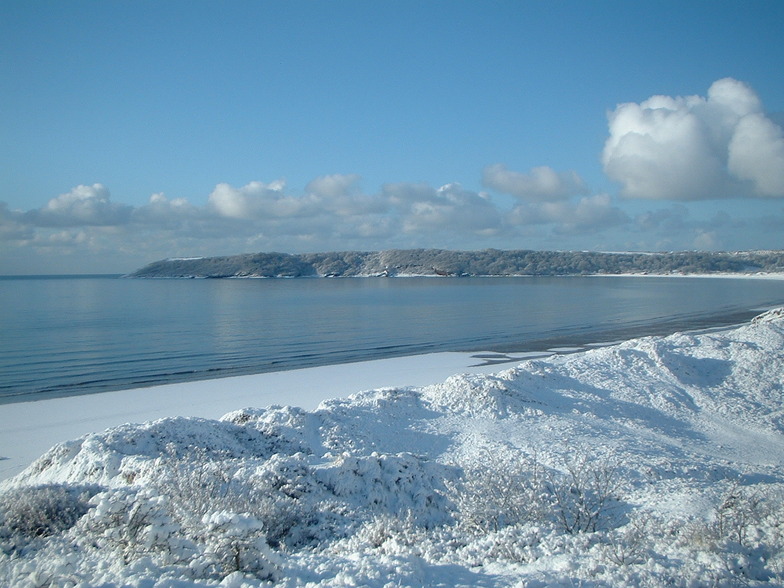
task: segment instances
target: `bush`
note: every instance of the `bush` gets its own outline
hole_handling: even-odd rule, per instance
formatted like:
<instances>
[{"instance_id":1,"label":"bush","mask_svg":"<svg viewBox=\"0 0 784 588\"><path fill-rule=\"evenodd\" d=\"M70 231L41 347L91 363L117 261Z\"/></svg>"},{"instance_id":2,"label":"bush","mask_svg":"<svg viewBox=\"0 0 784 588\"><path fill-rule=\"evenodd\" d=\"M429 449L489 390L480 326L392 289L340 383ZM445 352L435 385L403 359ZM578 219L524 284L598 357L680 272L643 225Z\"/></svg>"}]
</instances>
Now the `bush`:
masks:
<instances>
[{"instance_id":1,"label":"bush","mask_svg":"<svg viewBox=\"0 0 784 588\"><path fill-rule=\"evenodd\" d=\"M181 527L170 515L168 500L162 496L157 496L147 491L136 491L129 489L116 489L103 492L93 498L94 507L90 512L79 524L80 535L87 543L116 553L126 565L142 556L158 555L169 561L181 561L187 559L194 547L182 538Z\"/></svg>"},{"instance_id":2,"label":"bush","mask_svg":"<svg viewBox=\"0 0 784 588\"><path fill-rule=\"evenodd\" d=\"M660 529L655 529L655 523L649 515L636 513L625 526L608 532L603 538L604 545L603 554L606 560L611 564L618 566L625 566L642 563L649 554L651 538L655 533L661 533Z\"/></svg>"},{"instance_id":3,"label":"bush","mask_svg":"<svg viewBox=\"0 0 784 588\"><path fill-rule=\"evenodd\" d=\"M279 559L269 547L264 533L264 525L256 518L246 513L239 514L223 511L205 515L202 521L203 533L200 543L204 550L191 567L202 568L201 576L209 576L223 579L236 572L249 575L262 580L274 580L279 563Z\"/></svg>"},{"instance_id":4,"label":"bush","mask_svg":"<svg viewBox=\"0 0 784 588\"><path fill-rule=\"evenodd\" d=\"M301 500L302 495L311 490L308 486L309 472L306 465L297 457L274 456L253 470L243 469L239 461L232 459L214 459L198 449L194 449L191 458L183 460L161 458L158 463L160 470L167 472L155 483L156 490L159 494L178 497L172 504L173 514L187 528L198 528L203 518L219 512L243 513L254 517L263 524L267 541L274 547L298 545L307 542L309 538L307 522L311 517L312 508L307 500Z\"/></svg>"},{"instance_id":5,"label":"bush","mask_svg":"<svg viewBox=\"0 0 784 588\"><path fill-rule=\"evenodd\" d=\"M548 469L538 462L536 453L527 455L513 448L495 447L482 452L481 464L464 469L463 479L449 487L449 493L460 514L460 524L473 532L494 532L511 525L553 523L567 533L595 532L610 524L614 509L619 504L617 494L622 484L616 468L609 460L598 461L586 454L565 462L561 470Z\"/></svg>"},{"instance_id":6,"label":"bush","mask_svg":"<svg viewBox=\"0 0 784 588\"><path fill-rule=\"evenodd\" d=\"M715 539L719 541L726 539L733 541L742 546L746 545L748 532L752 526L760 523L766 515L768 509L763 495L758 491L742 487L739 481L733 481L729 486L714 509L714 519L710 529Z\"/></svg>"},{"instance_id":7,"label":"bush","mask_svg":"<svg viewBox=\"0 0 784 588\"><path fill-rule=\"evenodd\" d=\"M546 519L549 504L545 492L543 469L535 455L528 456L512 449L495 448L481 451L480 463L463 469L463 478L457 483L449 484L449 495L460 512L460 524L470 531L476 533L495 532L505 527L530 522L540 522Z\"/></svg>"},{"instance_id":8,"label":"bush","mask_svg":"<svg viewBox=\"0 0 784 588\"><path fill-rule=\"evenodd\" d=\"M617 494L621 485L621 480L617 473L617 467L609 462L597 462L589 456L583 455L575 459L565 462L563 472L548 472L546 487L554 509L556 518L563 530L570 534L585 532L595 532L608 522L614 509L619 503Z\"/></svg>"},{"instance_id":9,"label":"bush","mask_svg":"<svg viewBox=\"0 0 784 588\"><path fill-rule=\"evenodd\" d=\"M49 536L71 528L88 510L89 491L81 488L70 488L60 485L43 485L38 486L14 488L0 495L0 548L7 554L19 552L35 539Z\"/></svg>"}]
</instances>

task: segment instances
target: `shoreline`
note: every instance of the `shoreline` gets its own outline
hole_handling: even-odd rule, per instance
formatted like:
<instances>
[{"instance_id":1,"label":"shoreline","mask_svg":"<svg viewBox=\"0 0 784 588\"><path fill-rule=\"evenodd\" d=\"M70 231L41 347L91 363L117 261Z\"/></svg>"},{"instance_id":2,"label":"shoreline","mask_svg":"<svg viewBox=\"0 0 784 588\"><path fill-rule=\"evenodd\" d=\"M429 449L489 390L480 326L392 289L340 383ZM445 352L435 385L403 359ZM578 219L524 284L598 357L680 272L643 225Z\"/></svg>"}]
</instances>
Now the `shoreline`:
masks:
<instances>
[{"instance_id":1,"label":"shoreline","mask_svg":"<svg viewBox=\"0 0 784 588\"><path fill-rule=\"evenodd\" d=\"M753 273L741 272L691 273L599 273L533 274L473 274L447 275L428 273L400 273L392 275L368 274L361 274L341 276L325 275L290 276L281 275L275 276L253 275L205 276L190 275L186 276L134 276L130 274L112 274L98 275L92 277L111 277L115 279L152 280L317 280L326 279L330 280L377 279L403 279L422 278L445 279L482 278L492 279L503 278L582 278L605 277L697 278L746 279L761 279L784 280L784 273L774 272L757 272ZM51 276L15 276L0 276L6 278L29 277L46 278ZM72 277L66 275L50 277ZM87 276L75 275L73 277L91 277Z\"/></svg>"},{"instance_id":2,"label":"shoreline","mask_svg":"<svg viewBox=\"0 0 784 588\"><path fill-rule=\"evenodd\" d=\"M584 278L601 277L703 278L784 280L784 272L727 272L705 273L635 273L603 273L531 274L497 274L443 275L428 273L402 273L393 275L361 274L346 276L316 275L304 276L267 276L253 275L216 277L196 276L133 276L129 273L85 274L0 274L0 280L30 279L114 279L165 280L192 280L222 279L229 280L241 279L281 280L304 279L366 279L383 278L387 279L434 278L441 279L445 278L458 279L466 277L475 278L529 278L574 277Z\"/></svg>"},{"instance_id":3,"label":"shoreline","mask_svg":"<svg viewBox=\"0 0 784 588\"><path fill-rule=\"evenodd\" d=\"M39 399L17 397L11 402L4 402L0 415L0 481L13 477L55 444L130 422L143 422L168 417L192 417L217 419L229 412L249 407L262 408L272 405L288 405L314 411L323 400L346 397L362 391L381 388L415 387L439 383L457 373L494 373L528 359L576 353L642 337L667 335L671 333L729 329L746 322L767 308L757 307L742 311L696 318L688 317L649 324L635 324L588 333L564 335L529 342L487 345L482 349L454 351L432 351L418 354L378 358L260 373L233 375L158 384ZM765 279L784 280L784 274L768 274ZM673 277L720 277L713 274L670 276ZM589 277L626 277L616 273ZM758 274L747 274L745 279L762 279ZM738 274L724 274L725 278L738 278Z\"/></svg>"},{"instance_id":4,"label":"shoreline","mask_svg":"<svg viewBox=\"0 0 784 588\"><path fill-rule=\"evenodd\" d=\"M481 347L455 346L434 346L430 349L387 353L366 354L332 363L309 362L304 365L289 367L283 366L264 371L240 368L231 368L222 373L207 370L183 376L177 375L101 387L84 391L65 390L47 389L0 396L0 406L7 407L22 403L32 403L126 392L171 386L186 386L200 383L268 375L287 372L398 359L402 360L411 357L445 354L472 355L487 353L519 356L514 358L494 360L490 363L498 364L556 353L571 352L614 344L618 342L642 337L667 335L676 332L696 332L704 330L728 328L745 323L758 314L783 305L783 300L743 309L739 308L703 315L685 315L673 318L660 316L656 320L603 327L599 325L589 331L578 331L522 340L515 337L499 338L495 342L485 341ZM572 276L576 278L609 277L669 277L660 275L609 275ZM721 276L699 275L700 278L735 278L726 274ZM769 280L784 280L784 274L771 274ZM749 274L748 279L760 279ZM696 277L690 275L678 277Z\"/></svg>"},{"instance_id":5,"label":"shoreline","mask_svg":"<svg viewBox=\"0 0 784 588\"><path fill-rule=\"evenodd\" d=\"M321 368L283 374L278 386L255 386L253 401L295 398L310 411L280 406L239 409L240 379L206 382L209 402L239 403L221 420L172 418L123 425L56 445L16 478L0 482L8 512L43 521L38 504L81 510L66 530L41 536L6 523L6 536L22 547L5 559L4 584L14 585L32 577L126 585L177 583L316 585L379 585L392 575L407 585L483 585L600 583L699 584L707 577L729 584L769 582L782 576L774 558L782 549L780 528L784 464L780 388L784 358L784 306L740 326L632 340L583 353L556 355L499 372L474 360L512 359L493 353L429 355ZM214 573L215 554L237 557L240 549L270 563L270 576ZM465 367L494 373L453 375L433 385L374 388L345 397L348 392L389 379L429 382ZM152 400L174 402L177 413L205 410L189 395L158 395ZM137 395L132 402L113 402L112 410L124 421L132 410L154 408ZM727 565L754 554L765 567L752 567L752 576ZM584 512L602 512L578 527L566 512ZM617 544L634 559L609 557L606 546ZM735 524L736 505L753 520ZM316 404L331 392L330 382L336 383L339 397ZM92 405L80 424L95 426ZM713 521L724 513L730 522L723 531ZM510 493L523 499L510 507ZM34 428L16 437L34 436Z\"/></svg>"},{"instance_id":6,"label":"shoreline","mask_svg":"<svg viewBox=\"0 0 784 588\"><path fill-rule=\"evenodd\" d=\"M601 341L576 343L575 338L549 340L546 349L526 351L505 350L502 346L482 351L447 351L300 368L296 369L198 380L35 400L22 400L4 405L0 414L0 484L21 472L54 445L128 423L140 423L167 418L188 417L218 419L230 412L246 408L264 408L272 406L293 406L309 411L316 410L323 401L350 396L367 390L420 387L440 383L457 374L493 374L527 360L579 353L648 336L662 336L676 332L698 333L731 329L748 322L747 318L729 323L681 330L665 328L657 334L641 334L638 326L615 332L622 336ZM750 318L759 314L759 310L746 313Z\"/></svg>"},{"instance_id":7,"label":"shoreline","mask_svg":"<svg viewBox=\"0 0 784 588\"><path fill-rule=\"evenodd\" d=\"M500 363L523 361L527 356L514 357L504 356L504 362L488 361L500 357L494 352L489 359L480 352L440 352L434 353L304 368L284 371L202 380L39 400L21 401L3 405L0 415L0 482L15 476L54 445L125 423L140 423L164 418L187 417L217 419L232 411L250 407L261 408L276 405L296 406L309 411L315 410L323 400L346 397L370 389L415 387L438 383L457 373L491 373L501 370Z\"/></svg>"}]
</instances>

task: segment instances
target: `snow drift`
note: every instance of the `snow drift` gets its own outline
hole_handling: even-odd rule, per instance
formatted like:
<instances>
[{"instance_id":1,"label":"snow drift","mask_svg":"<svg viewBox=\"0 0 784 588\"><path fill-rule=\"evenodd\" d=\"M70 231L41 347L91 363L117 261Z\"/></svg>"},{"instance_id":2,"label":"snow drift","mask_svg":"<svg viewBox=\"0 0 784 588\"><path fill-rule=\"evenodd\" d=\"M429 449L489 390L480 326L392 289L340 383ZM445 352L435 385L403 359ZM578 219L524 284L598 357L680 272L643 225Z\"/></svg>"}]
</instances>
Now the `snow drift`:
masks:
<instances>
[{"instance_id":1,"label":"snow drift","mask_svg":"<svg viewBox=\"0 0 784 588\"><path fill-rule=\"evenodd\" d=\"M554 585L759 585L784 583L784 539L782 495L784 488L784 310L775 310L732 330L638 339L577 354L532 360L493 375L457 375L428 387L378 389L322 403L314 412L284 406L237 410L218 420L169 418L139 425L125 425L55 446L17 477L4 483L0 501L0 582L6 585L53 586L134 586L383 585L549 586Z\"/></svg>"}]
</instances>

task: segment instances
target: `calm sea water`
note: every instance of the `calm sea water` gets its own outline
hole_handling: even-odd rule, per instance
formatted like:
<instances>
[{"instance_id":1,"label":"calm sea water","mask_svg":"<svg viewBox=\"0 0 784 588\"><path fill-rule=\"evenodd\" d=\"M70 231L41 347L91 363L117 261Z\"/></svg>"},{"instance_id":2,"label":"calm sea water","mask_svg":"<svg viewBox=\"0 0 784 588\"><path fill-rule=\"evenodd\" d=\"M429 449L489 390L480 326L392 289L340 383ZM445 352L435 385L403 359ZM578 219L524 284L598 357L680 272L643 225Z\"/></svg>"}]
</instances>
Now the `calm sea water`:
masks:
<instances>
[{"instance_id":1,"label":"calm sea water","mask_svg":"<svg viewBox=\"0 0 784 588\"><path fill-rule=\"evenodd\" d=\"M739 322L748 319L754 311L784 304L784 281L739 279L630 277L318 279L137 280L114 277L0 277L0 403L118 389L436 351L494 350L524 351Z\"/></svg>"}]
</instances>

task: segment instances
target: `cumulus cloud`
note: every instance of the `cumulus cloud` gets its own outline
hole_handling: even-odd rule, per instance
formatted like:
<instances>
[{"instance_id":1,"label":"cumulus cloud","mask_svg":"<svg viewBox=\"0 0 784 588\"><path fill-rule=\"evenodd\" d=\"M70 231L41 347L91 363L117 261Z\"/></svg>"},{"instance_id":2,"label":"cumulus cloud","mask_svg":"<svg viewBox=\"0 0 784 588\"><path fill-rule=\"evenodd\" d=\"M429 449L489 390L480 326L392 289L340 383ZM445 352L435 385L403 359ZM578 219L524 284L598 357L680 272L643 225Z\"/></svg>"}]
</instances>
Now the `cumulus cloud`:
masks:
<instances>
[{"instance_id":1,"label":"cumulus cloud","mask_svg":"<svg viewBox=\"0 0 784 588\"><path fill-rule=\"evenodd\" d=\"M203 212L183 198L168 199L162 192L151 195L147 204L134 209L131 217L132 223L143 225L156 225L164 227L174 228L182 223L201 218L206 216Z\"/></svg>"},{"instance_id":2,"label":"cumulus cloud","mask_svg":"<svg viewBox=\"0 0 784 588\"><path fill-rule=\"evenodd\" d=\"M700 207L689 206L681 203L674 203L663 209L648 211L636 215L630 227L634 240L629 243L629 248L645 250L680 250L689 249L712 250L738 250L776 248L780 247L781 228L784 224L783 210L778 208L778 202L757 201L743 204L743 213L736 209L716 210L714 205L699 215Z\"/></svg>"},{"instance_id":3,"label":"cumulus cloud","mask_svg":"<svg viewBox=\"0 0 784 588\"><path fill-rule=\"evenodd\" d=\"M34 228L21 222L22 214L18 212L9 210L6 203L0 201L0 240L7 241L23 241L32 239L34 236Z\"/></svg>"},{"instance_id":4,"label":"cumulus cloud","mask_svg":"<svg viewBox=\"0 0 784 588\"><path fill-rule=\"evenodd\" d=\"M342 218L364 215L372 215L386 212L389 204L381 198L363 194L359 189L360 176L353 174L333 174L318 177L307 184L305 198L313 210L324 211L337 215Z\"/></svg>"},{"instance_id":5,"label":"cumulus cloud","mask_svg":"<svg viewBox=\"0 0 784 588\"><path fill-rule=\"evenodd\" d=\"M477 193L463 188L460 184L452 183L436 189L424 184L412 184L400 183L385 185L383 193L400 216L403 230L408 233L415 233L433 231L465 231L477 234L493 234L501 228L501 214L485 194Z\"/></svg>"},{"instance_id":6,"label":"cumulus cloud","mask_svg":"<svg viewBox=\"0 0 784 588\"><path fill-rule=\"evenodd\" d=\"M606 140L602 157L605 174L622 185L621 194L629 198L692 200L742 196L784 197L784 135L780 126L765 114L759 96L747 85L729 77L712 83L706 97L694 96L680 97L654 96L640 103L622 103L608 115L610 137Z\"/></svg>"},{"instance_id":7,"label":"cumulus cloud","mask_svg":"<svg viewBox=\"0 0 784 588\"><path fill-rule=\"evenodd\" d=\"M487 174L516 181L518 199L499 198L452 183L437 188L423 183L387 183L377 193L364 194L359 187L358 175L324 175L310 182L301 194L291 194L283 182L253 182L241 187L218 183L203 204L194 204L183 198L170 198L161 193L152 194L146 203L136 206L113 203L104 185L79 186L50 200L45 206L27 212L11 210L0 201L0 242L6 261L39 254L40 259L72 259L71 271L88 271L78 264L90 258L104 260L98 271L129 271L149 261L171 256L220 255L259 250L300 251L426 247L477 248L508 247L607 248L634 240L638 249L685 248L713 248L743 243L747 248L758 241L739 241L736 235L765 234L760 217L740 226L737 217L714 212L712 220L689 218L697 204L673 204L667 209L638 214L632 221L609 194L575 195L582 183L550 170L517 175L503 167L491 166ZM742 158L744 134L735 133L726 139L728 160L732 138L736 137L735 165L746 174L762 177L752 163ZM779 243L781 214L778 225L772 222L766 242ZM765 138L767 131L751 126L750 135ZM64 269L48 261L47 271ZM27 271L23 262L5 262L6 267L13 263ZM770 207L769 203L759 200L752 204ZM522 187L536 184L538 191ZM586 245L587 235L597 235Z\"/></svg>"},{"instance_id":8,"label":"cumulus cloud","mask_svg":"<svg viewBox=\"0 0 784 588\"><path fill-rule=\"evenodd\" d=\"M749 181L753 184L755 192L762 196L784 196L784 134L781 128L760 113L744 116L739 122L729 144L728 163L729 171L740 179Z\"/></svg>"},{"instance_id":9,"label":"cumulus cloud","mask_svg":"<svg viewBox=\"0 0 784 588\"><path fill-rule=\"evenodd\" d=\"M360 177L355 174L332 174L318 177L307 184L305 189L307 193L326 198L337 198L349 195L355 193L358 187Z\"/></svg>"},{"instance_id":10,"label":"cumulus cloud","mask_svg":"<svg viewBox=\"0 0 784 588\"><path fill-rule=\"evenodd\" d=\"M264 219L272 221L293 218L321 216L326 212L341 217L384 212L386 205L378 199L360 193L357 187L359 176L334 174L317 178L309 183L306 188L306 194L299 196L287 194L285 182L281 180L267 184L255 181L239 188L224 183L218 184L210 195L208 201L209 208L223 218L257 221Z\"/></svg>"},{"instance_id":11,"label":"cumulus cloud","mask_svg":"<svg viewBox=\"0 0 784 588\"><path fill-rule=\"evenodd\" d=\"M630 219L625 213L612 204L612 198L606 194L598 194L581 198L575 202L569 201L533 203L521 204L515 208L509 218L510 222L516 225L532 225L553 224L553 231L557 234L569 234L592 233L612 227L628 223Z\"/></svg>"},{"instance_id":12,"label":"cumulus cloud","mask_svg":"<svg viewBox=\"0 0 784 588\"><path fill-rule=\"evenodd\" d=\"M516 207L496 203L490 194L467 189L455 182L437 188L421 183L386 184L375 194L364 194L359 188L359 177L352 175L321 176L308 184L303 194L290 194L282 181L267 183L257 181L238 188L224 182L214 187L204 205L196 205L183 198L169 198L161 193L152 194L146 203L136 207L112 203L104 185L79 186L31 212L12 211L0 204L0 237L9 247L28 247L47 255L72 255L72 260L88 254L139 259L138 264L168 256L217 255L259 250L305 251L339 249L378 249L408 247L478 248L513 243L533 225L554 235L591 233L626 222L626 216L614 206L608 195L587 196L577 199L558 198L542 201L520 201Z\"/></svg>"},{"instance_id":13,"label":"cumulus cloud","mask_svg":"<svg viewBox=\"0 0 784 588\"><path fill-rule=\"evenodd\" d=\"M587 186L575 171L558 172L547 166L534 167L527 174L510 170L504 164L495 164L485 167L482 178L484 186L522 199L527 201L540 202L565 200L572 196L588 193Z\"/></svg>"},{"instance_id":14,"label":"cumulus cloud","mask_svg":"<svg viewBox=\"0 0 784 588\"><path fill-rule=\"evenodd\" d=\"M85 230L77 230L73 231L69 230L63 230L52 234L47 237L47 244L60 247L66 246L66 247L82 245L89 242L90 238L88 234Z\"/></svg>"},{"instance_id":15,"label":"cumulus cloud","mask_svg":"<svg viewBox=\"0 0 784 588\"><path fill-rule=\"evenodd\" d=\"M721 248L722 244L716 232L700 230L693 240L694 248L701 250L715 250Z\"/></svg>"},{"instance_id":16,"label":"cumulus cloud","mask_svg":"<svg viewBox=\"0 0 784 588\"><path fill-rule=\"evenodd\" d=\"M24 221L35 226L48 227L93 226L104 226L121 225L128 222L132 211L132 207L111 202L109 190L101 184L97 183L90 186L80 185L74 188L69 192L52 199L42 208L25 213Z\"/></svg>"},{"instance_id":17,"label":"cumulus cloud","mask_svg":"<svg viewBox=\"0 0 784 588\"><path fill-rule=\"evenodd\" d=\"M297 201L284 195L285 181L279 180L268 184L257 181L251 182L240 188L236 188L227 183L218 184L209 196L208 201L209 206L221 216L237 219L251 219L266 215L279 217L284 216L292 216L301 213L303 206L301 201Z\"/></svg>"}]
</instances>

